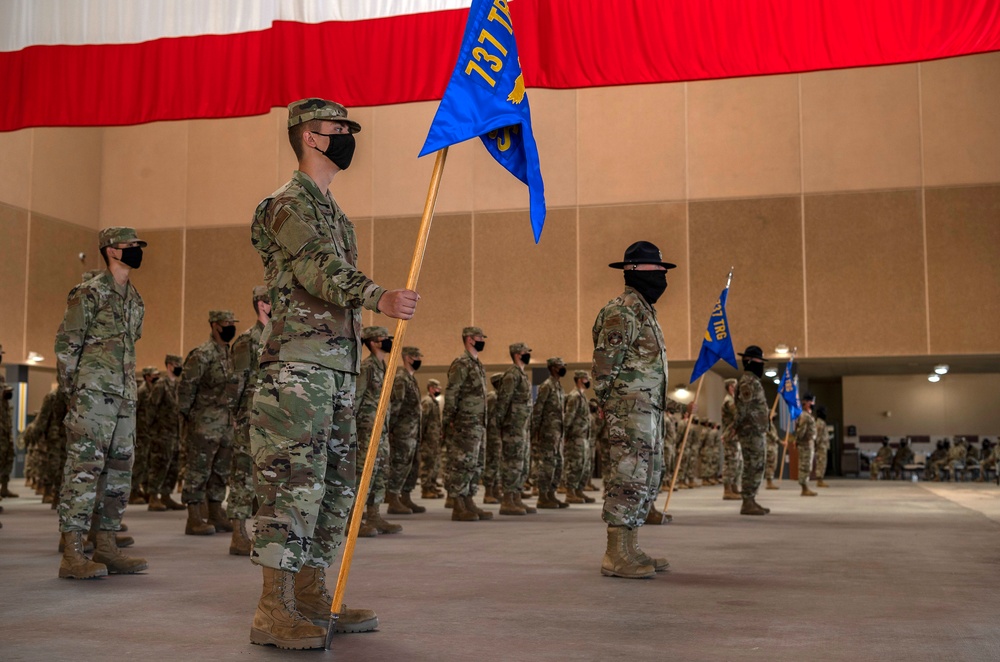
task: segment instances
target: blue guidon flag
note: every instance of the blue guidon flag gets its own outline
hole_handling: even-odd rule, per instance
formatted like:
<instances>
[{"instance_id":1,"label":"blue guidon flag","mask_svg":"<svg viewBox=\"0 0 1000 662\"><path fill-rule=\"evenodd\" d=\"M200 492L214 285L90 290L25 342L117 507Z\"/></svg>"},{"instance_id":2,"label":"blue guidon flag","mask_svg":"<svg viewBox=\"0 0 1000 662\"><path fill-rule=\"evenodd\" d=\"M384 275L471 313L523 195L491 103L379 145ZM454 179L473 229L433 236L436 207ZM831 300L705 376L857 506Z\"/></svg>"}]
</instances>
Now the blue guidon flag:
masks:
<instances>
[{"instance_id":1,"label":"blue guidon flag","mask_svg":"<svg viewBox=\"0 0 1000 662\"><path fill-rule=\"evenodd\" d=\"M733 368L737 368L737 363L726 312L726 305L732 273L729 273L729 279L716 304L710 317L698 358L694 367L689 383L692 383L714 366L717 361L722 360L730 364Z\"/></svg>"},{"instance_id":2,"label":"blue guidon flag","mask_svg":"<svg viewBox=\"0 0 1000 662\"><path fill-rule=\"evenodd\" d=\"M473 0L457 62L419 156L427 155L443 148L478 136L495 159L529 188L531 222L535 241L539 241L546 213L543 183L536 144L532 132L529 106L507 1L501 0Z\"/></svg>"},{"instance_id":3,"label":"blue guidon flag","mask_svg":"<svg viewBox=\"0 0 1000 662\"><path fill-rule=\"evenodd\" d=\"M802 411L799 399L798 386L798 377L792 375L794 357L789 359L779 385L779 393L786 404L789 411L790 419L794 421L801 415Z\"/></svg>"}]
</instances>

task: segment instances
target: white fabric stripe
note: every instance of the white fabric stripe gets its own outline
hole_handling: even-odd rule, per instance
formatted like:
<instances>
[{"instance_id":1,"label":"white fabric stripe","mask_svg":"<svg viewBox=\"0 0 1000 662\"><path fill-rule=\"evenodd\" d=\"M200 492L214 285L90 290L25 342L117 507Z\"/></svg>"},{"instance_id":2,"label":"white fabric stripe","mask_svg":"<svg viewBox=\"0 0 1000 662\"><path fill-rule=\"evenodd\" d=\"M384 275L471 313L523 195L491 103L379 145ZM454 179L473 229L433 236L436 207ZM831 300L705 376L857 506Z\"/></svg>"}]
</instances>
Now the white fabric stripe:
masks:
<instances>
[{"instance_id":1,"label":"white fabric stripe","mask_svg":"<svg viewBox=\"0 0 1000 662\"><path fill-rule=\"evenodd\" d=\"M274 21L317 23L332 21L357 21L420 13L466 8L471 5L471 0L0 0L0 52L11 52L35 45L85 45L138 43L168 37L231 34L269 29Z\"/></svg>"}]
</instances>

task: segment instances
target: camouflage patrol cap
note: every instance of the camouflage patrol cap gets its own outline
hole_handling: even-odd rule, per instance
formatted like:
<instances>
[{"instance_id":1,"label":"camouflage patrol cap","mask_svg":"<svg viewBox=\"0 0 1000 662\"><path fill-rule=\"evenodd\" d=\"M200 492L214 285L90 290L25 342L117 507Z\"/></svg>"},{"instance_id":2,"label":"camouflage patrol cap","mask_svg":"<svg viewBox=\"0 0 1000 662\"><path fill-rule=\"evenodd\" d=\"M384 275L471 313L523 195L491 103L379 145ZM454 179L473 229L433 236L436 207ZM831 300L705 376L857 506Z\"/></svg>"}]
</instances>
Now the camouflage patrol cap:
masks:
<instances>
[{"instance_id":1,"label":"camouflage patrol cap","mask_svg":"<svg viewBox=\"0 0 1000 662\"><path fill-rule=\"evenodd\" d=\"M141 373L143 377L148 376L153 376L159 374L159 369L154 366L147 366L142 369Z\"/></svg>"},{"instance_id":2,"label":"camouflage patrol cap","mask_svg":"<svg viewBox=\"0 0 1000 662\"><path fill-rule=\"evenodd\" d=\"M254 303L260 301L269 302L269 295L267 287L262 285L258 285L253 288L252 294Z\"/></svg>"},{"instance_id":3,"label":"camouflage patrol cap","mask_svg":"<svg viewBox=\"0 0 1000 662\"><path fill-rule=\"evenodd\" d=\"M436 379L429 379L427 383L427 387L428 386L440 387L440 381Z\"/></svg>"},{"instance_id":4,"label":"camouflage patrol cap","mask_svg":"<svg viewBox=\"0 0 1000 662\"><path fill-rule=\"evenodd\" d=\"M228 310L211 310L209 313L209 323L234 323L238 321L232 311Z\"/></svg>"},{"instance_id":5,"label":"camouflage patrol cap","mask_svg":"<svg viewBox=\"0 0 1000 662\"><path fill-rule=\"evenodd\" d=\"M147 242L138 239L135 229L130 227L118 226L102 229L99 234L99 248L103 248L121 243L127 243L136 242L143 247L147 246Z\"/></svg>"},{"instance_id":6,"label":"camouflage patrol cap","mask_svg":"<svg viewBox=\"0 0 1000 662\"><path fill-rule=\"evenodd\" d=\"M166 363L172 363L179 366L183 364L183 359L178 355L171 354L167 354L164 361Z\"/></svg>"},{"instance_id":7,"label":"camouflage patrol cap","mask_svg":"<svg viewBox=\"0 0 1000 662\"><path fill-rule=\"evenodd\" d=\"M519 343L514 343L509 346L509 350L511 354L518 354L522 353L531 352L531 348L524 343L518 342Z\"/></svg>"},{"instance_id":8,"label":"camouflage patrol cap","mask_svg":"<svg viewBox=\"0 0 1000 662\"><path fill-rule=\"evenodd\" d=\"M483 338L487 338L483 331L480 327L472 326L464 327L462 333L462 338L477 336L482 336Z\"/></svg>"},{"instance_id":9,"label":"camouflage patrol cap","mask_svg":"<svg viewBox=\"0 0 1000 662\"><path fill-rule=\"evenodd\" d=\"M551 357L546 361L547 367L553 367L566 365L562 358L558 357Z\"/></svg>"},{"instance_id":10,"label":"camouflage patrol cap","mask_svg":"<svg viewBox=\"0 0 1000 662\"><path fill-rule=\"evenodd\" d=\"M587 371L583 370L576 370L574 373L574 379L589 379L590 375Z\"/></svg>"},{"instance_id":11,"label":"camouflage patrol cap","mask_svg":"<svg viewBox=\"0 0 1000 662\"><path fill-rule=\"evenodd\" d=\"M307 98L289 104L288 128L312 120L340 121L347 125L351 133L357 133L361 131L361 127L358 122L348 119L348 111L344 106L338 103L318 98Z\"/></svg>"},{"instance_id":12,"label":"camouflage patrol cap","mask_svg":"<svg viewBox=\"0 0 1000 662\"><path fill-rule=\"evenodd\" d=\"M493 373L490 377L490 382L494 388L499 388L503 375L502 373Z\"/></svg>"},{"instance_id":13,"label":"camouflage patrol cap","mask_svg":"<svg viewBox=\"0 0 1000 662\"><path fill-rule=\"evenodd\" d=\"M363 328L361 335L362 340L366 341L381 337L385 337L392 338L387 329L382 326L368 326Z\"/></svg>"},{"instance_id":14,"label":"camouflage patrol cap","mask_svg":"<svg viewBox=\"0 0 1000 662\"><path fill-rule=\"evenodd\" d=\"M408 356L416 358L422 358L423 356L419 348L411 346L404 346L401 351L403 356Z\"/></svg>"}]
</instances>

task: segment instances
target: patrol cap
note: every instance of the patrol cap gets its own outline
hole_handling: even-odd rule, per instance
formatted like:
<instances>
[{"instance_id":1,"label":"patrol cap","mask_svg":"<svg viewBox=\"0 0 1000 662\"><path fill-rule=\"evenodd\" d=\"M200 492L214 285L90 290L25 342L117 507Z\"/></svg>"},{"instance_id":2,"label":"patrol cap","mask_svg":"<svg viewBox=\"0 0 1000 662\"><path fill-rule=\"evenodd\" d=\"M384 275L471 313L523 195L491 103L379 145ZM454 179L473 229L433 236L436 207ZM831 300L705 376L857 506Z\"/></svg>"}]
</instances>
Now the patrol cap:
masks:
<instances>
[{"instance_id":1,"label":"patrol cap","mask_svg":"<svg viewBox=\"0 0 1000 662\"><path fill-rule=\"evenodd\" d=\"M408 356L416 358L422 358L423 356L419 348L412 346L404 346L401 351L403 356Z\"/></svg>"},{"instance_id":2,"label":"patrol cap","mask_svg":"<svg viewBox=\"0 0 1000 662\"><path fill-rule=\"evenodd\" d=\"M361 336L362 340L366 341L381 337L385 337L392 338L387 329L382 326L368 326L363 328Z\"/></svg>"},{"instance_id":3,"label":"patrol cap","mask_svg":"<svg viewBox=\"0 0 1000 662\"><path fill-rule=\"evenodd\" d=\"M589 379L590 375L587 371L583 370L576 370L574 373L574 379Z\"/></svg>"},{"instance_id":4,"label":"patrol cap","mask_svg":"<svg viewBox=\"0 0 1000 662\"><path fill-rule=\"evenodd\" d=\"M254 286L252 293L253 299L253 303L260 301L269 302L269 295L267 287L262 285Z\"/></svg>"},{"instance_id":5,"label":"patrol cap","mask_svg":"<svg viewBox=\"0 0 1000 662\"><path fill-rule=\"evenodd\" d=\"M552 357L546 360L547 367L563 366L565 364L562 358L558 357Z\"/></svg>"},{"instance_id":6,"label":"patrol cap","mask_svg":"<svg viewBox=\"0 0 1000 662\"><path fill-rule=\"evenodd\" d=\"M529 353L533 350L524 343L520 342L509 345L509 350L511 354Z\"/></svg>"},{"instance_id":7,"label":"patrol cap","mask_svg":"<svg viewBox=\"0 0 1000 662\"><path fill-rule=\"evenodd\" d=\"M183 360L181 356L172 354L167 354L164 361L166 363L172 363L179 366L183 365Z\"/></svg>"},{"instance_id":8,"label":"patrol cap","mask_svg":"<svg viewBox=\"0 0 1000 662\"><path fill-rule=\"evenodd\" d=\"M234 323L238 321L232 311L228 310L211 310L209 313L209 323Z\"/></svg>"},{"instance_id":9,"label":"patrol cap","mask_svg":"<svg viewBox=\"0 0 1000 662\"><path fill-rule=\"evenodd\" d=\"M135 229L130 227L118 226L102 229L99 234L99 248L104 248L115 244L124 243L138 242L139 246L143 247L147 246L147 242L138 239Z\"/></svg>"},{"instance_id":10,"label":"patrol cap","mask_svg":"<svg viewBox=\"0 0 1000 662\"><path fill-rule=\"evenodd\" d=\"M629 246L625 251L623 261L619 262L610 263L609 267L617 269L624 269L626 266L644 264L652 264L661 266L668 270L676 267L675 264L663 261L661 251L656 245L646 241L638 241Z\"/></svg>"},{"instance_id":11,"label":"patrol cap","mask_svg":"<svg viewBox=\"0 0 1000 662\"><path fill-rule=\"evenodd\" d=\"M440 383L439 380L433 378L428 380L427 385L429 386L440 387Z\"/></svg>"},{"instance_id":12,"label":"patrol cap","mask_svg":"<svg viewBox=\"0 0 1000 662\"><path fill-rule=\"evenodd\" d=\"M490 377L490 382L494 388L498 388L501 382L504 373L493 373Z\"/></svg>"},{"instance_id":13,"label":"patrol cap","mask_svg":"<svg viewBox=\"0 0 1000 662\"><path fill-rule=\"evenodd\" d=\"M357 133L361 131L361 127L358 122L348 119L348 111L342 104L319 98L307 98L289 104L288 109L289 113L287 127L291 128L299 124L312 120L340 121L347 125L351 133Z\"/></svg>"},{"instance_id":14,"label":"patrol cap","mask_svg":"<svg viewBox=\"0 0 1000 662\"><path fill-rule=\"evenodd\" d=\"M159 374L159 369L154 366L147 366L143 368L141 372L142 376L151 376Z\"/></svg>"},{"instance_id":15,"label":"patrol cap","mask_svg":"<svg viewBox=\"0 0 1000 662\"><path fill-rule=\"evenodd\" d=\"M463 328L462 335L463 338L477 336L482 336L483 338L487 338L483 331L480 327L474 326L471 326Z\"/></svg>"}]
</instances>

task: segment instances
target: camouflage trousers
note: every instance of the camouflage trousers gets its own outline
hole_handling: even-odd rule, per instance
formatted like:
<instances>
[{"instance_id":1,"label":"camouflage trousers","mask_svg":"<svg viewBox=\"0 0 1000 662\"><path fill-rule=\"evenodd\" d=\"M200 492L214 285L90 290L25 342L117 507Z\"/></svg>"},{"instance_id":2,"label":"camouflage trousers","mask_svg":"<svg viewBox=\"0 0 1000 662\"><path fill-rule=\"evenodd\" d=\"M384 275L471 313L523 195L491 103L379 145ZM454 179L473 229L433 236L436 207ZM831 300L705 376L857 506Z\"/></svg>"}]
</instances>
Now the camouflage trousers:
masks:
<instances>
[{"instance_id":1,"label":"camouflage trousers","mask_svg":"<svg viewBox=\"0 0 1000 662\"><path fill-rule=\"evenodd\" d=\"M447 450L446 456L447 470L445 486L449 496L475 496L481 475L485 452L486 431L483 425L462 425L445 431Z\"/></svg>"},{"instance_id":2,"label":"camouflage trousers","mask_svg":"<svg viewBox=\"0 0 1000 662\"><path fill-rule=\"evenodd\" d=\"M501 435L502 466L501 477L504 492L521 493L527 480L530 461L530 443L523 429L513 429L517 426L511 426L511 428L502 430Z\"/></svg>"},{"instance_id":3,"label":"camouflage trousers","mask_svg":"<svg viewBox=\"0 0 1000 662\"><path fill-rule=\"evenodd\" d=\"M660 480L661 489L668 489L673 476L674 469L676 464L676 451L675 442L669 442L665 440L664 446L663 474Z\"/></svg>"},{"instance_id":4,"label":"camouflage trousers","mask_svg":"<svg viewBox=\"0 0 1000 662\"><path fill-rule=\"evenodd\" d=\"M565 440L563 449L564 463L564 477L563 481L567 489L575 490L581 489L586 485L588 477L586 470L588 455L592 455L588 437L570 437Z\"/></svg>"},{"instance_id":5,"label":"camouflage trousers","mask_svg":"<svg viewBox=\"0 0 1000 662\"><path fill-rule=\"evenodd\" d=\"M412 455L410 466L402 487L402 493L408 494L415 489L420 472L420 449L421 443L418 439Z\"/></svg>"},{"instance_id":6,"label":"camouflage trousers","mask_svg":"<svg viewBox=\"0 0 1000 662\"><path fill-rule=\"evenodd\" d=\"M705 442L702 446L701 452L699 454L700 476L703 480L717 477L719 472L720 458L719 448L718 444Z\"/></svg>"},{"instance_id":7,"label":"camouflage trousers","mask_svg":"<svg viewBox=\"0 0 1000 662\"><path fill-rule=\"evenodd\" d=\"M765 470L767 446L765 434L756 435L748 435L740 437L737 442L742 451L742 494L743 498L755 497L758 491L763 478Z\"/></svg>"},{"instance_id":8,"label":"camouflage trousers","mask_svg":"<svg viewBox=\"0 0 1000 662\"><path fill-rule=\"evenodd\" d=\"M649 506L653 504L659 495L666 471L665 450L665 444L663 439L659 439L653 449ZM646 509L646 514L648 514L648 505Z\"/></svg>"},{"instance_id":9,"label":"camouflage trousers","mask_svg":"<svg viewBox=\"0 0 1000 662\"><path fill-rule=\"evenodd\" d=\"M61 532L90 531L92 517L96 514L99 530L118 531L130 495L132 455L134 445L136 402L116 395L85 389L74 394L70 400L65 424L67 433L67 455L58 509Z\"/></svg>"},{"instance_id":10,"label":"camouflage trousers","mask_svg":"<svg viewBox=\"0 0 1000 662\"><path fill-rule=\"evenodd\" d=\"M5 482L9 481L13 468L15 456L15 450L12 435L4 435L5 438L0 439L0 481Z\"/></svg>"},{"instance_id":11,"label":"camouflage trousers","mask_svg":"<svg viewBox=\"0 0 1000 662\"><path fill-rule=\"evenodd\" d=\"M228 481L227 517L231 519L248 520L252 515L254 491L253 480L253 459L250 454L250 431L248 422L236 428L232 449L231 466Z\"/></svg>"},{"instance_id":12,"label":"camouflage trousers","mask_svg":"<svg viewBox=\"0 0 1000 662\"><path fill-rule=\"evenodd\" d=\"M379 505L385 502L388 479L390 452L387 427L383 425L377 449L366 501L367 505ZM369 447L374 420L359 419L356 424L358 449L357 454L358 462L355 486L356 491L359 491L362 472Z\"/></svg>"},{"instance_id":13,"label":"camouflage trousers","mask_svg":"<svg viewBox=\"0 0 1000 662\"><path fill-rule=\"evenodd\" d=\"M780 444L776 442L767 442L766 447L766 469L765 476L769 479L774 479L777 468L778 460L780 452Z\"/></svg>"},{"instance_id":14,"label":"camouflage trousers","mask_svg":"<svg viewBox=\"0 0 1000 662\"><path fill-rule=\"evenodd\" d=\"M681 476L685 483L696 479L701 445L689 435L682 459Z\"/></svg>"},{"instance_id":15,"label":"camouflage trousers","mask_svg":"<svg viewBox=\"0 0 1000 662\"><path fill-rule=\"evenodd\" d=\"M602 517L608 525L635 528L643 525L648 514L654 492L653 485L660 469L655 463L656 449L662 448L663 432L662 412L648 404L632 400L609 400L605 407L605 414L610 446L611 477L607 485Z\"/></svg>"},{"instance_id":16,"label":"camouflage trousers","mask_svg":"<svg viewBox=\"0 0 1000 662\"><path fill-rule=\"evenodd\" d=\"M816 444L815 453L815 474L817 479L821 479L825 476L827 468L829 445L828 444Z\"/></svg>"},{"instance_id":17,"label":"camouflage trousers","mask_svg":"<svg viewBox=\"0 0 1000 662\"><path fill-rule=\"evenodd\" d=\"M610 443L606 436L597 438L597 451L601 469L601 476L605 488L610 480L613 470L610 458Z\"/></svg>"},{"instance_id":18,"label":"camouflage trousers","mask_svg":"<svg viewBox=\"0 0 1000 662\"><path fill-rule=\"evenodd\" d=\"M225 500L229 474L232 462L232 443L231 432L225 437L201 435L195 426L188 426L185 442L187 451L186 456L187 463L182 498L185 504L208 502L221 502Z\"/></svg>"},{"instance_id":19,"label":"camouflage trousers","mask_svg":"<svg viewBox=\"0 0 1000 662\"><path fill-rule=\"evenodd\" d=\"M132 492L139 492L146 488L148 483L148 471L151 448L151 440L147 434L139 434L137 430L136 440L134 448L132 475Z\"/></svg>"},{"instance_id":20,"label":"camouflage trousers","mask_svg":"<svg viewBox=\"0 0 1000 662\"><path fill-rule=\"evenodd\" d=\"M563 439L544 435L532 440L532 449L534 453L534 483L540 491L548 490L555 491L559 486L563 471Z\"/></svg>"},{"instance_id":21,"label":"camouflage trousers","mask_svg":"<svg viewBox=\"0 0 1000 662\"><path fill-rule=\"evenodd\" d=\"M354 411L355 375L328 369L314 364L293 362L274 362L261 367L251 415L250 441L255 470L255 483L259 509L255 516L252 561L258 565L296 572L303 566L329 567L345 537L345 527L356 496L355 466L357 441Z\"/></svg>"},{"instance_id":22,"label":"camouflage trousers","mask_svg":"<svg viewBox=\"0 0 1000 662\"><path fill-rule=\"evenodd\" d=\"M150 494L158 494L164 496L171 494L177 482L177 472L179 439L171 434L153 440L151 450L147 486Z\"/></svg>"},{"instance_id":23,"label":"camouflage trousers","mask_svg":"<svg viewBox=\"0 0 1000 662\"><path fill-rule=\"evenodd\" d=\"M797 442L798 460L798 483L803 486L807 486L813 461L814 450L813 441L802 443Z\"/></svg>"},{"instance_id":24,"label":"camouflage trousers","mask_svg":"<svg viewBox=\"0 0 1000 662\"><path fill-rule=\"evenodd\" d=\"M596 441L592 436L587 439L587 455L585 459L584 474L584 485L585 485L591 482L593 478L596 456L597 454Z\"/></svg>"},{"instance_id":25,"label":"camouflage trousers","mask_svg":"<svg viewBox=\"0 0 1000 662\"><path fill-rule=\"evenodd\" d=\"M483 485L492 487L501 483L501 475L502 453L500 432L493 428L487 430L486 442L484 452Z\"/></svg>"},{"instance_id":26,"label":"camouflage trousers","mask_svg":"<svg viewBox=\"0 0 1000 662\"><path fill-rule=\"evenodd\" d=\"M419 450L419 472L421 485L426 488L437 484L438 479L441 473L441 446L439 438L429 438L427 439L421 439Z\"/></svg>"},{"instance_id":27,"label":"camouflage trousers","mask_svg":"<svg viewBox=\"0 0 1000 662\"><path fill-rule=\"evenodd\" d=\"M744 469L744 451L741 446L741 441L734 432L733 434L727 434L723 441L724 456L723 473L723 483L729 485L739 485Z\"/></svg>"},{"instance_id":28,"label":"camouflage trousers","mask_svg":"<svg viewBox=\"0 0 1000 662\"><path fill-rule=\"evenodd\" d=\"M389 458L387 488L390 493L401 494L404 490L404 486L413 467L417 449L417 437L397 434L390 434L388 438L389 450Z\"/></svg>"}]
</instances>

